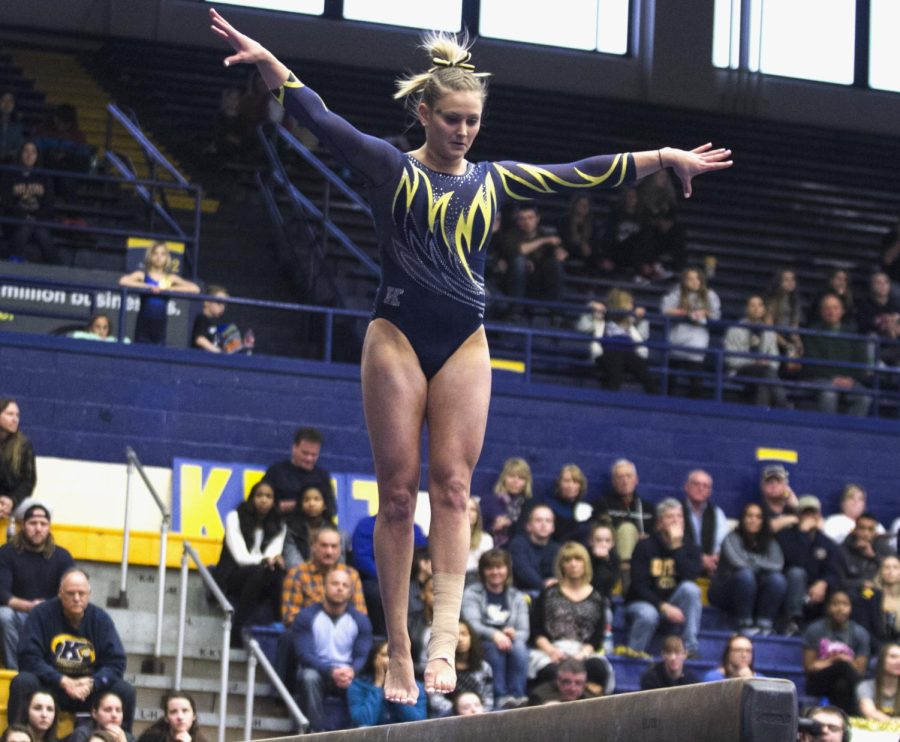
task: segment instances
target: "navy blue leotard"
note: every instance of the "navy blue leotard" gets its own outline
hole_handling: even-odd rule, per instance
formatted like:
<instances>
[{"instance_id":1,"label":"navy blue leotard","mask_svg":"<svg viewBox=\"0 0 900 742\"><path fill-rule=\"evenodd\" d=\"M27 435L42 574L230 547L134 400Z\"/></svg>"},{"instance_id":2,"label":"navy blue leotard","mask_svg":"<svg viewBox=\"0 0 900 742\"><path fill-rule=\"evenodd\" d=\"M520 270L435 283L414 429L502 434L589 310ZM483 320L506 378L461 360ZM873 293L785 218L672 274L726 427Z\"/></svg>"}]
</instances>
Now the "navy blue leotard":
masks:
<instances>
[{"instance_id":1,"label":"navy blue leotard","mask_svg":"<svg viewBox=\"0 0 900 742\"><path fill-rule=\"evenodd\" d=\"M329 111L318 95L293 76L274 94L290 114L311 131L338 159L361 174L367 182L381 258L382 277L375 299L373 316L391 321L408 339L428 380L434 376L450 356L483 324L485 307L484 268L494 215L510 200L529 200L545 195L598 187L614 187L635 180L635 162L630 154L602 155L567 164L532 165L515 162L468 163L465 175L452 175L435 171L387 142L362 133L340 117Z\"/></svg>"}]
</instances>

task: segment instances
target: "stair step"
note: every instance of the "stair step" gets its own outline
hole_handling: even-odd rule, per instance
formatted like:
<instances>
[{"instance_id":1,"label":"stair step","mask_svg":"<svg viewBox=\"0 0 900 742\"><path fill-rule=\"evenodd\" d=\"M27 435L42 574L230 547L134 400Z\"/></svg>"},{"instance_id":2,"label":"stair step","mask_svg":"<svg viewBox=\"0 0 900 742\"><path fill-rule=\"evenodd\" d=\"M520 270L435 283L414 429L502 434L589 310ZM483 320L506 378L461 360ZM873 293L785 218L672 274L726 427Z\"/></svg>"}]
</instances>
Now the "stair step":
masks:
<instances>
[{"instance_id":1,"label":"stair step","mask_svg":"<svg viewBox=\"0 0 900 742\"><path fill-rule=\"evenodd\" d=\"M165 690L171 688L174 683L174 675L158 675L142 673L130 674L126 673L125 679L133 685L140 688ZM218 694L220 687L218 678L202 678L185 676L182 680L182 689L189 692ZM249 687L245 681L231 679L226 687L229 694L247 695ZM256 697L273 696L276 692L274 686L268 683L258 681L254 684ZM172 668L174 671L174 659L172 659ZM170 665L166 663L166 670ZM232 671L231 675L236 676Z\"/></svg>"}]
</instances>

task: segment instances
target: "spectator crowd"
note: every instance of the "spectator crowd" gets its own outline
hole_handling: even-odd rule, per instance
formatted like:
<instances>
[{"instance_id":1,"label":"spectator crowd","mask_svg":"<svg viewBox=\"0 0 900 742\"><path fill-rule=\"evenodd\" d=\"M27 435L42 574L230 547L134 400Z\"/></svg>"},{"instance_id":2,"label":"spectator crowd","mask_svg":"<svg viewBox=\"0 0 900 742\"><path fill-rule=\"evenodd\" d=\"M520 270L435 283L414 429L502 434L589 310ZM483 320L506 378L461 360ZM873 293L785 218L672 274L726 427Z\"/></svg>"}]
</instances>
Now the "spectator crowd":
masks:
<instances>
[{"instance_id":1,"label":"spectator crowd","mask_svg":"<svg viewBox=\"0 0 900 742\"><path fill-rule=\"evenodd\" d=\"M883 720L897 716L900 673L900 561L897 555L899 520L882 525L868 508L866 491L856 483L844 486L839 511L825 518L819 497L794 494L786 467L774 462L762 468L757 492L732 523L716 501L713 477L701 468L686 472L680 493L652 502L640 494L637 465L623 458L612 463L604 492L594 492L577 464L562 466L551 493L538 494L529 462L515 456L505 461L493 489L468 503L473 535L456 652L457 691L447 696L422 694L414 707L388 703L383 696L386 649L372 538L375 517L362 518L352 534L340 530L331 476L318 462L325 441L318 429L298 428L286 459L274 462L225 521L225 537L214 577L235 607L231 645L242 647L253 625L282 625L274 665L316 731L599 697L616 691L615 656L650 659L640 687L651 688L759 674L753 663L754 640L771 635L796 636L803 647L802 667L775 670L804 673L806 693L848 714ZM36 480L33 448L20 428L20 411L14 399L0 400L0 507L18 526L0 552L0 624L4 666L18 671L10 687L9 720L45 740L59 713L81 714L74 742L101 730L129 741L136 691L125 679L125 652L112 618L91 600L90 577L52 537L50 504L31 496ZM426 533L417 532L417 550L410 579L409 632L421 673L433 615L433 585ZM697 676L704 589L735 630L718 665ZM175 695L165 701L167 724L197 725L193 699Z\"/></svg>"},{"instance_id":2,"label":"spectator crowd","mask_svg":"<svg viewBox=\"0 0 900 742\"><path fill-rule=\"evenodd\" d=\"M900 565L897 555L899 519L885 528L866 507L866 492L856 484L845 487L839 512L824 518L819 497L794 494L786 467L774 462L762 467L757 494L731 522L715 499L713 477L701 468L687 472L680 493L653 503L638 493L639 474L633 461L613 461L606 490L596 497L578 465L565 465L545 498L535 492L531 467L515 456L504 463L493 490L469 503L473 536L456 653L457 691L448 697L422 694L416 706L387 703L383 694L386 659L382 613L372 552L374 517L362 518L351 535L339 529L330 475L317 463L324 441L317 429L298 429L288 458L272 464L245 502L226 518L226 535L216 577L237 608L233 645L243 646L249 625L279 622L284 626L275 655L275 667L316 730L430 718L479 709L489 711L601 696L616 691L615 657L642 658L649 663L640 685L647 688L756 675L753 642L768 636L794 637L803 648L802 666L777 668L805 675L808 696L825 699L845 713L877 718L894 716L900 708L885 699L898 688ZM433 614L433 584L426 534L420 532L410 580L409 631L421 673ZM716 667L698 669L704 590L735 631Z\"/></svg>"}]
</instances>

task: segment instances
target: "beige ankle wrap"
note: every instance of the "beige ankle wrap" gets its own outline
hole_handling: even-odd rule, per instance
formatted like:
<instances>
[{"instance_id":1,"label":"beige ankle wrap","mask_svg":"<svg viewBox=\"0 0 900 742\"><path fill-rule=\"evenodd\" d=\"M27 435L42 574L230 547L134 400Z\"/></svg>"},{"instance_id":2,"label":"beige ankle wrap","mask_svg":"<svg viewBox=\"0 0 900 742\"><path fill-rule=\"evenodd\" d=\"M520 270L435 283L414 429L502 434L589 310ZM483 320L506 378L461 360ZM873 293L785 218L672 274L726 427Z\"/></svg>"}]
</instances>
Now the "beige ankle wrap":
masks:
<instances>
[{"instance_id":1,"label":"beige ankle wrap","mask_svg":"<svg viewBox=\"0 0 900 742\"><path fill-rule=\"evenodd\" d=\"M454 664L458 639L461 604L465 582L465 574L435 573L433 577L434 597L434 606L431 636L428 644L427 653L428 660L437 659L445 659L453 668Z\"/></svg>"}]
</instances>

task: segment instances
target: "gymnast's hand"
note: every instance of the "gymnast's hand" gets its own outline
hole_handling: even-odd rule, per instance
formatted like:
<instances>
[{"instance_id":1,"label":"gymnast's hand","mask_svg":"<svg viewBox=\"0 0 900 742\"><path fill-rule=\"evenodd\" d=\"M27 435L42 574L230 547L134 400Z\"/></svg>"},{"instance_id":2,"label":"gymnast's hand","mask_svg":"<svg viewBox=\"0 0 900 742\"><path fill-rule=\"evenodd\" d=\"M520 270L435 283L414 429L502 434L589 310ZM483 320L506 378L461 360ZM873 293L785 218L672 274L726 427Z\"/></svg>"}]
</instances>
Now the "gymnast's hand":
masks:
<instances>
[{"instance_id":1,"label":"gymnast's hand","mask_svg":"<svg viewBox=\"0 0 900 742\"><path fill-rule=\"evenodd\" d=\"M209 14L212 23L211 30L216 34L227 41L236 53L223 60L226 67L236 64L245 63L255 64L267 60L270 54L262 45L238 31L214 9L210 7Z\"/></svg>"},{"instance_id":2,"label":"gymnast's hand","mask_svg":"<svg viewBox=\"0 0 900 742\"><path fill-rule=\"evenodd\" d=\"M236 53L224 59L225 67L235 64L245 63L256 64L259 71L268 88L274 90L280 88L289 77L290 71L270 52L259 43L239 32L220 15L216 10L211 8L209 13L212 23L211 28L214 33L228 42Z\"/></svg>"},{"instance_id":3,"label":"gymnast's hand","mask_svg":"<svg viewBox=\"0 0 900 742\"><path fill-rule=\"evenodd\" d=\"M692 194L692 179L699 175L709 172L726 169L732 166L733 162L730 158L732 150L723 148L713 149L711 143L706 143L690 151L668 148L660 149L660 161L664 167L671 167L681 181L685 198L689 198Z\"/></svg>"}]
</instances>

